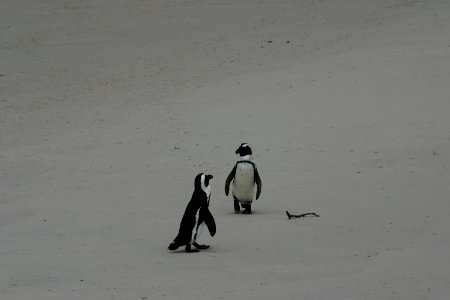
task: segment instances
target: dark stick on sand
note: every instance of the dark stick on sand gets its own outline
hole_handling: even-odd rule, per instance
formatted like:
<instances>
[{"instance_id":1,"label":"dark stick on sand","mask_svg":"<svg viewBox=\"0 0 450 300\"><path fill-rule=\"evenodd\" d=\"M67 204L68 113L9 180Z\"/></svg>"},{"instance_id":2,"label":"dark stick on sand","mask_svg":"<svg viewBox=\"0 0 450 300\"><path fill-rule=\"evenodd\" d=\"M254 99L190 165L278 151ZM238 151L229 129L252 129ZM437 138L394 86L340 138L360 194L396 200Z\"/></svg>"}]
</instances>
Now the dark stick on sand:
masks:
<instances>
[{"instance_id":1,"label":"dark stick on sand","mask_svg":"<svg viewBox=\"0 0 450 300\"><path fill-rule=\"evenodd\" d=\"M287 215L289 219L294 218L300 218L308 216L312 216L319 217L319 215L315 213L306 213L297 215L293 215L291 214L287 211L286 210L286 215Z\"/></svg>"}]
</instances>

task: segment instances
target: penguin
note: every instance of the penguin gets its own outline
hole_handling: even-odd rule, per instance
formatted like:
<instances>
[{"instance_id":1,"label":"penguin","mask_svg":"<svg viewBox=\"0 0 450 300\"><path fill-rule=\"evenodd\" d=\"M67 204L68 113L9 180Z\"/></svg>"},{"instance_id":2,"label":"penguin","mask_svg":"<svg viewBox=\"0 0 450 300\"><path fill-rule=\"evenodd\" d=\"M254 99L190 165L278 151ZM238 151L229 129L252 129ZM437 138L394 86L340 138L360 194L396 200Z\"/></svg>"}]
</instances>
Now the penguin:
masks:
<instances>
[{"instance_id":1,"label":"penguin","mask_svg":"<svg viewBox=\"0 0 450 300\"><path fill-rule=\"evenodd\" d=\"M256 195L256 200L258 199L261 193L261 180L255 163L252 156L252 151L250 147L247 143L242 143L235 153L241 156L226 179L225 188L225 193L228 197L230 184L233 180L232 192L234 203L235 214L240 212L240 208L239 203L244 209L243 214L252 214L251 206L253 199L254 189L255 185L257 186Z\"/></svg>"},{"instance_id":2,"label":"penguin","mask_svg":"<svg viewBox=\"0 0 450 300\"><path fill-rule=\"evenodd\" d=\"M214 218L209 210L209 206L211 191L211 187L209 182L214 176L200 172L195 178L195 188L191 199L186 208L181 221L178 234L172 243L169 245L168 249L173 251L184 245L187 253L194 252L199 252L199 250L206 249L210 247L209 245L201 245L196 242L205 224L210 232L211 236L214 236L216 232L216 226ZM196 249L191 248L193 245Z\"/></svg>"}]
</instances>

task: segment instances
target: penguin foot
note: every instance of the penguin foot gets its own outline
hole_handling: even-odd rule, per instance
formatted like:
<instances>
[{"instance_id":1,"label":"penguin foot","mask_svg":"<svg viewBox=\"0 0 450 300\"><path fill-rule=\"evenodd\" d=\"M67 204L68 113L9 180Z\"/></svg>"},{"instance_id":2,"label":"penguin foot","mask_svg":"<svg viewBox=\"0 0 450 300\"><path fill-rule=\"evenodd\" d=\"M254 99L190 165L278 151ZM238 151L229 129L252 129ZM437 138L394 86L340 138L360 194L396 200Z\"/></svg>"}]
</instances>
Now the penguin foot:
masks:
<instances>
[{"instance_id":1,"label":"penguin foot","mask_svg":"<svg viewBox=\"0 0 450 300\"><path fill-rule=\"evenodd\" d=\"M175 244L176 243L171 243L168 248L168 249L173 251L179 248L179 245Z\"/></svg>"},{"instance_id":2,"label":"penguin foot","mask_svg":"<svg viewBox=\"0 0 450 300\"><path fill-rule=\"evenodd\" d=\"M245 209L243 213L244 214L252 214L251 207L251 205L247 204L242 206L245 208Z\"/></svg>"},{"instance_id":3,"label":"penguin foot","mask_svg":"<svg viewBox=\"0 0 450 300\"><path fill-rule=\"evenodd\" d=\"M198 252L200 251L196 249L191 249L191 245L186 245L185 252L189 253L193 253Z\"/></svg>"},{"instance_id":4,"label":"penguin foot","mask_svg":"<svg viewBox=\"0 0 450 300\"><path fill-rule=\"evenodd\" d=\"M211 247L208 245L201 245L195 242L194 241L193 246L195 246L197 249L202 250L207 249Z\"/></svg>"},{"instance_id":5,"label":"penguin foot","mask_svg":"<svg viewBox=\"0 0 450 300\"><path fill-rule=\"evenodd\" d=\"M240 212L240 208L239 203L237 200L234 200L234 209L236 214L238 214Z\"/></svg>"}]
</instances>

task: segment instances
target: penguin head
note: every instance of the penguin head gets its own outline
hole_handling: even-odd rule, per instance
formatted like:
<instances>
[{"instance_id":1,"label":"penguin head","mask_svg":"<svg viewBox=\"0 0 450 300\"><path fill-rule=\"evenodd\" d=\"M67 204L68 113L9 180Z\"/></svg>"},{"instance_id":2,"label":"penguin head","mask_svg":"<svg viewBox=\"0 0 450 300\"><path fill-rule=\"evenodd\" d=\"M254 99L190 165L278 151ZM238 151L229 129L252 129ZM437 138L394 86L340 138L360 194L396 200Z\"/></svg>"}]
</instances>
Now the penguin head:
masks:
<instances>
[{"instance_id":1,"label":"penguin head","mask_svg":"<svg viewBox=\"0 0 450 300\"><path fill-rule=\"evenodd\" d=\"M195 179L195 189L198 190L205 190L209 188L209 182L213 177L212 175L204 173L201 173L197 175Z\"/></svg>"},{"instance_id":2,"label":"penguin head","mask_svg":"<svg viewBox=\"0 0 450 300\"><path fill-rule=\"evenodd\" d=\"M247 143L242 143L238 149L237 149L235 153L238 154L242 157L243 156L252 155L252 151L250 147Z\"/></svg>"}]
</instances>

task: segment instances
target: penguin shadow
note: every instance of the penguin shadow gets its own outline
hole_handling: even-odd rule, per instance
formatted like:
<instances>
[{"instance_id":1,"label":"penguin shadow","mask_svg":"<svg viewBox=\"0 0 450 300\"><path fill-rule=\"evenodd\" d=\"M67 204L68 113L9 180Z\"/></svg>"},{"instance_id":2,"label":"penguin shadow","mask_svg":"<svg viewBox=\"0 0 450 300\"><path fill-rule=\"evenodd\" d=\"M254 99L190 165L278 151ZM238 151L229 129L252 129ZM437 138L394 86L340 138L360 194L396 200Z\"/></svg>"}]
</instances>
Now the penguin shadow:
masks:
<instances>
[{"instance_id":1,"label":"penguin shadow","mask_svg":"<svg viewBox=\"0 0 450 300\"><path fill-rule=\"evenodd\" d=\"M252 213L248 214L249 213L243 213L242 211L238 213L234 212L235 211L231 211L226 215L235 215L241 217L246 217L251 218L252 216L256 216L266 214L262 211L258 210L252 210Z\"/></svg>"},{"instance_id":2,"label":"penguin shadow","mask_svg":"<svg viewBox=\"0 0 450 300\"><path fill-rule=\"evenodd\" d=\"M209 249L205 250L203 250L195 252L187 252L183 249L181 250L171 251L168 253L173 254L184 254L188 255L189 254L193 254L195 255L197 253L206 253L210 252Z\"/></svg>"},{"instance_id":3,"label":"penguin shadow","mask_svg":"<svg viewBox=\"0 0 450 300\"><path fill-rule=\"evenodd\" d=\"M216 248L213 246L208 245L208 248L206 249L197 249L197 251L187 252L185 251L185 247L183 246L177 249L178 250L169 251L170 254L187 254L204 253L208 253L212 254L218 252L214 249Z\"/></svg>"},{"instance_id":4,"label":"penguin shadow","mask_svg":"<svg viewBox=\"0 0 450 300\"><path fill-rule=\"evenodd\" d=\"M236 211L231 210L226 213L222 214L228 216L233 216L245 218L250 218L253 216L258 216L265 215L273 213L272 211L267 211L263 209L255 209L257 210L252 209L252 211L249 215L248 213L243 213L243 210L242 210L238 213L234 212Z\"/></svg>"}]
</instances>

